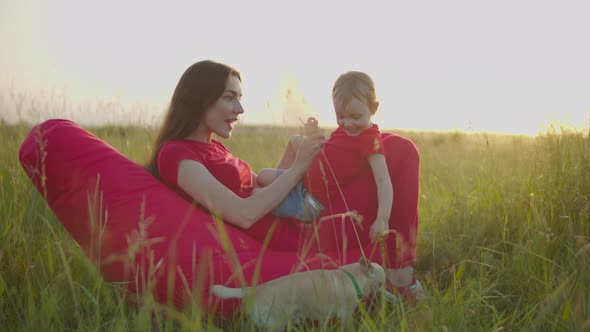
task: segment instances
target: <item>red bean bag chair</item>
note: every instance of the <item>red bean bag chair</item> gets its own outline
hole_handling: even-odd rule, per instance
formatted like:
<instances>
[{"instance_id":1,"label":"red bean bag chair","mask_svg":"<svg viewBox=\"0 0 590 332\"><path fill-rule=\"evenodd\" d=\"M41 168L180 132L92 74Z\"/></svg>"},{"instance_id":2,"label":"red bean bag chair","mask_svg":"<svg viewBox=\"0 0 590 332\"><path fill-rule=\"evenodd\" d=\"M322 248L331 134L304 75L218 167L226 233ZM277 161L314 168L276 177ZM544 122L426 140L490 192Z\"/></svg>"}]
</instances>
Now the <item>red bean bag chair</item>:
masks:
<instances>
[{"instance_id":1,"label":"red bean bag chair","mask_svg":"<svg viewBox=\"0 0 590 332\"><path fill-rule=\"evenodd\" d=\"M156 179L141 167L89 132L68 120L53 119L34 126L22 144L19 153L20 164L64 227L101 272L106 281L125 284L128 291L135 293L150 291L160 303L173 304L180 308L196 299L209 312L231 314L238 303L234 300L218 300L208 293L211 284L241 285L247 283L268 281L298 270L336 267L343 262L336 262L328 256L303 257L300 251L274 251L264 248L263 244L250 238L238 229L214 220L207 212L193 206ZM350 252L351 259L358 259L361 252Z\"/></svg>"},{"instance_id":2,"label":"red bean bag chair","mask_svg":"<svg viewBox=\"0 0 590 332\"><path fill-rule=\"evenodd\" d=\"M235 287L268 281L293 272L309 269L332 268L358 260L362 253L381 264L379 248L368 241L368 226L361 229L349 218L337 218L319 224L302 226L300 236L304 237L304 245L289 251L272 250L240 230L213 218L209 213L190 204L138 165L86 130L69 120L53 119L34 126L25 139L19 151L19 159L24 170L64 227L96 266L107 281L122 283L130 293L150 292L161 303L174 305L181 308L188 303L198 302L207 312L225 315L233 313L239 303L234 300L219 300L208 293L212 284L223 284ZM401 222L398 233L405 234L404 246L400 246L399 236L390 237L386 243L387 251L395 251L397 257L388 257L390 266L414 263L417 224L418 156L413 143L396 135L384 134L385 149L396 196L392 212L392 220ZM371 223L376 213L376 188L371 174L365 174L344 190L344 198L334 198L329 214L356 210Z\"/></svg>"}]
</instances>

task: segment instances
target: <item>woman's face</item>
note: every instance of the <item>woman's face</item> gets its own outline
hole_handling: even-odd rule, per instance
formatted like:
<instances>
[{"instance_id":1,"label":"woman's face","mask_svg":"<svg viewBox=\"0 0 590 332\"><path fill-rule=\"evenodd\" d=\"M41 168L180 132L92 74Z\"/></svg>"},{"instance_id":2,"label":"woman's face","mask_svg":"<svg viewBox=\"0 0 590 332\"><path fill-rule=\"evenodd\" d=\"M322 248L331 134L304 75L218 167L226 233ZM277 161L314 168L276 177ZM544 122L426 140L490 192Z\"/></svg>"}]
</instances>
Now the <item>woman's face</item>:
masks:
<instances>
[{"instance_id":1,"label":"woman's face","mask_svg":"<svg viewBox=\"0 0 590 332\"><path fill-rule=\"evenodd\" d=\"M240 114L244 113L241 103L242 92L241 91L241 82L236 76L232 75L227 80L224 91L217 101L206 110L203 120L199 126L198 131L208 136L212 133L214 133L220 137L226 139L230 137L234 125L237 121Z\"/></svg>"},{"instance_id":2,"label":"woman's face","mask_svg":"<svg viewBox=\"0 0 590 332\"><path fill-rule=\"evenodd\" d=\"M372 126L371 119L373 112L366 103L354 98L352 98L346 105L342 106L335 102L335 107L338 126L342 128L349 136L357 136L365 130Z\"/></svg>"}]
</instances>

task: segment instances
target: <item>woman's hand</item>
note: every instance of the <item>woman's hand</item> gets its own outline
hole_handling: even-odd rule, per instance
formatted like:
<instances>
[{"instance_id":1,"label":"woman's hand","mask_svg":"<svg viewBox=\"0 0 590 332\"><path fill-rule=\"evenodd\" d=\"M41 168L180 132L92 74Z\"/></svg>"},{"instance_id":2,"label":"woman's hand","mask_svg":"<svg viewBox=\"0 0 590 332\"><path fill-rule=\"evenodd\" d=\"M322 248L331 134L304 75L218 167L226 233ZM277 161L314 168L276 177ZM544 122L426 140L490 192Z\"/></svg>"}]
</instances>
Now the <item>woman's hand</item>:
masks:
<instances>
[{"instance_id":1,"label":"woman's hand","mask_svg":"<svg viewBox=\"0 0 590 332\"><path fill-rule=\"evenodd\" d=\"M301 144L305 139L305 136L299 135L294 135L290 137L287 145L287 149L295 155Z\"/></svg>"},{"instance_id":2,"label":"woman's hand","mask_svg":"<svg viewBox=\"0 0 590 332\"><path fill-rule=\"evenodd\" d=\"M306 170L309 166L314 158L321 150L326 141L323 135L319 135L320 134L310 137L303 137L302 139L298 139L298 145L295 160L293 164L294 167L300 167Z\"/></svg>"}]
</instances>

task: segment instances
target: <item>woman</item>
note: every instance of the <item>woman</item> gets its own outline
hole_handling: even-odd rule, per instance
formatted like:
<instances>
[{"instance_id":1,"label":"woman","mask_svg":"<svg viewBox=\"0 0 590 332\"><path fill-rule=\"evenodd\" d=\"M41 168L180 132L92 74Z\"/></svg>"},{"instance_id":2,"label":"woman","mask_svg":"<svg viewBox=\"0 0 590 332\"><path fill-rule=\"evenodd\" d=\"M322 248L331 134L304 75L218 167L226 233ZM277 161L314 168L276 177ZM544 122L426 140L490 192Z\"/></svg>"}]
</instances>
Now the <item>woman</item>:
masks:
<instances>
[{"instance_id":1,"label":"woman","mask_svg":"<svg viewBox=\"0 0 590 332\"><path fill-rule=\"evenodd\" d=\"M155 144L151 158L146 168L186 199L194 202L220 217L226 222L241 229L249 235L262 242L272 224L277 222L275 233L287 234L284 238L273 236L269 244L273 249L293 248L297 239L288 233L297 232L297 224L277 223L279 220L266 215L278 204L301 179L314 157L320 150L324 140L322 135L317 135L305 141L297 151L295 160L279 181L270 186L254 191L256 176L247 163L235 157L217 140L212 137L213 133L225 139L230 138L233 126L244 111L241 104L241 75L234 69L224 64L208 61L201 61L188 68L181 78L174 92L169 109Z\"/></svg>"}]
</instances>

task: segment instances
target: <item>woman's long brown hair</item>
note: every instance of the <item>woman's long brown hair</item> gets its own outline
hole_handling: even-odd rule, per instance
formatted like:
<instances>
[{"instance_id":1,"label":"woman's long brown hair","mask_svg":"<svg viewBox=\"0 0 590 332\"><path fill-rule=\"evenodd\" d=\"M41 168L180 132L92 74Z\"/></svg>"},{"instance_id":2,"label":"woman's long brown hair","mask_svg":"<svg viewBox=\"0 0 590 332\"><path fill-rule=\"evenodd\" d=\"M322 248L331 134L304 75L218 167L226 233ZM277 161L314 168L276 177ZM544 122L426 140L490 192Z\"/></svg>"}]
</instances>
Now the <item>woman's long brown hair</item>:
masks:
<instances>
[{"instance_id":1,"label":"woman's long brown hair","mask_svg":"<svg viewBox=\"0 0 590 332\"><path fill-rule=\"evenodd\" d=\"M170 140L186 138L197 128L205 112L223 93L228 78L232 75L242 80L238 71L224 64L208 60L204 60L191 65L182 75L175 89L163 123L153 146L151 157L145 166L146 170L159 179L158 158L160 150L165 143Z\"/></svg>"}]
</instances>

